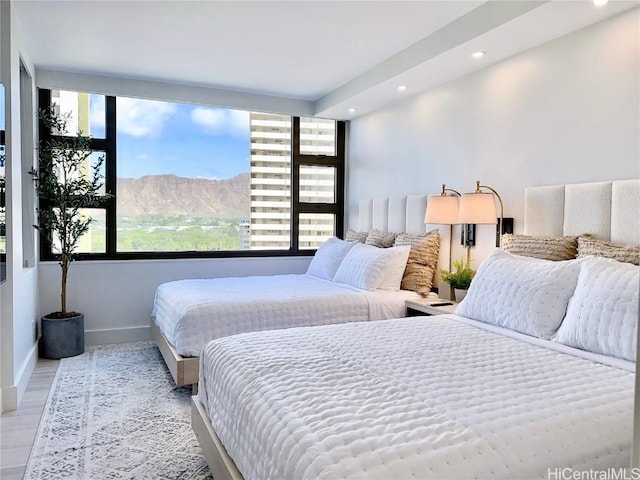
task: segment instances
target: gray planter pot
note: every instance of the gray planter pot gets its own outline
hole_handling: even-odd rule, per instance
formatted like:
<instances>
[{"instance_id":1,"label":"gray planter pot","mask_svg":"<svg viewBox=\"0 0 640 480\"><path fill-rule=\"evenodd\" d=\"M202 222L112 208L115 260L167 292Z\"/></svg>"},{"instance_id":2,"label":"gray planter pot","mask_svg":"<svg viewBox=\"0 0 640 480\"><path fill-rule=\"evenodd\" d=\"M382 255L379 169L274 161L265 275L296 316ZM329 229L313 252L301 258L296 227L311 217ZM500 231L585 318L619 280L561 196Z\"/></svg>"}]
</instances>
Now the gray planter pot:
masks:
<instances>
[{"instance_id":1,"label":"gray planter pot","mask_svg":"<svg viewBox=\"0 0 640 480\"><path fill-rule=\"evenodd\" d=\"M455 301L457 302L461 302L464 298L466 295L468 290L466 289L455 289Z\"/></svg>"},{"instance_id":2,"label":"gray planter pot","mask_svg":"<svg viewBox=\"0 0 640 480\"><path fill-rule=\"evenodd\" d=\"M84 337L84 314L78 314L77 316L59 319L46 316L41 318L42 337L40 347L40 355L42 358L57 359L75 356L82 354L85 346Z\"/></svg>"}]
</instances>

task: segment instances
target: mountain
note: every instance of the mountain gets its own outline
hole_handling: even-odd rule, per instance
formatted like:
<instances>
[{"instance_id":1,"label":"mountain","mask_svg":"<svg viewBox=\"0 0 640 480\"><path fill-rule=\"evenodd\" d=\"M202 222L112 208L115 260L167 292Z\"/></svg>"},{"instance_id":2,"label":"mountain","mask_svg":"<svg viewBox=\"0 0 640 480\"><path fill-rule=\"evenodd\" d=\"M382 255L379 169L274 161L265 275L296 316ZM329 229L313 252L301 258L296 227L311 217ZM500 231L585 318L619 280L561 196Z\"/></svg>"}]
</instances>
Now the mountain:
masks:
<instances>
[{"instance_id":1,"label":"mountain","mask_svg":"<svg viewBox=\"0 0 640 480\"><path fill-rule=\"evenodd\" d=\"M235 218L249 215L250 209L250 173L242 173L230 179L216 180L179 177L175 175L151 175L138 178L118 178L117 182L118 206L118 215L133 216L155 214L170 216L188 215L193 216L212 216L226 218Z\"/></svg>"}]
</instances>

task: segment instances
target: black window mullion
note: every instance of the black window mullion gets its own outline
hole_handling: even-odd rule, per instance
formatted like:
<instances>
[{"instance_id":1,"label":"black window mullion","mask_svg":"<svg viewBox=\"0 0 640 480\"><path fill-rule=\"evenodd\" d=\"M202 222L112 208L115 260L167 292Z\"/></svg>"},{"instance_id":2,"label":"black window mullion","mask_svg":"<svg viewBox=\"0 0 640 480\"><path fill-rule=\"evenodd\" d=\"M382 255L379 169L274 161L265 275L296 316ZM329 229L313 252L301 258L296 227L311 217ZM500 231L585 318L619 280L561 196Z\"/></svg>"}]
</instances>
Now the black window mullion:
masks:
<instances>
[{"instance_id":1,"label":"black window mullion","mask_svg":"<svg viewBox=\"0 0 640 480\"><path fill-rule=\"evenodd\" d=\"M305 202L298 205L298 213L321 213L336 214L336 203L309 203Z\"/></svg>"},{"instance_id":2,"label":"black window mullion","mask_svg":"<svg viewBox=\"0 0 640 480\"><path fill-rule=\"evenodd\" d=\"M102 151L106 151L107 147L107 140L105 139L99 139L91 138L90 141L90 146L91 150Z\"/></svg>"},{"instance_id":3,"label":"black window mullion","mask_svg":"<svg viewBox=\"0 0 640 480\"><path fill-rule=\"evenodd\" d=\"M336 152L340 161L336 168L337 168L336 197L337 208L336 217L336 236L343 239L344 233L344 222L345 200L345 168L346 130L346 126L345 122L337 121Z\"/></svg>"},{"instance_id":4,"label":"black window mullion","mask_svg":"<svg viewBox=\"0 0 640 480\"><path fill-rule=\"evenodd\" d=\"M298 161L300 165L311 166L332 166L337 167L342 163L342 159L339 157L324 156L306 155L298 155Z\"/></svg>"},{"instance_id":5,"label":"black window mullion","mask_svg":"<svg viewBox=\"0 0 640 480\"><path fill-rule=\"evenodd\" d=\"M55 260L51 246L45 239L48 233L40 231L40 238L39 247L41 260ZM38 110L40 111L51 106L51 91L47 89L39 89L38 94ZM39 144L49 141L52 137L51 132L46 127L40 117L38 117L38 140ZM46 209L47 205L40 197L38 200L38 208ZM40 160L38 155L38 171L40 168L39 162Z\"/></svg>"},{"instance_id":6,"label":"black window mullion","mask_svg":"<svg viewBox=\"0 0 640 480\"><path fill-rule=\"evenodd\" d=\"M291 205L291 226L290 230L291 236L291 250L295 252L299 251L299 223L300 203L299 199L300 195L299 189L300 177L300 165L299 161L300 151L300 117L292 117L292 146L291 144L292 160Z\"/></svg>"},{"instance_id":7,"label":"black window mullion","mask_svg":"<svg viewBox=\"0 0 640 480\"><path fill-rule=\"evenodd\" d=\"M105 186L107 193L114 195L107 201L106 216L106 255L115 257L117 253L117 213L116 209L117 181L117 156L116 140L117 136L116 125L116 96L105 96L105 109L106 113L105 126Z\"/></svg>"}]
</instances>

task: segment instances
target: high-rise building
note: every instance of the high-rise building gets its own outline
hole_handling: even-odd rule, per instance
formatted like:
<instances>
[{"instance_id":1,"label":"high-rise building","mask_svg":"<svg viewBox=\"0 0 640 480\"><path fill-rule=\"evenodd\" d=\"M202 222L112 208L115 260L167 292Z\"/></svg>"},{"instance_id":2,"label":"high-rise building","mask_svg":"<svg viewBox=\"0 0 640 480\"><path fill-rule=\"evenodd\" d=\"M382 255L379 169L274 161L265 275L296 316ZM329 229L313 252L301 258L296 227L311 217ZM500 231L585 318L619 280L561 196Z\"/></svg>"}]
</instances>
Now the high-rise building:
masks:
<instances>
[{"instance_id":1,"label":"high-rise building","mask_svg":"<svg viewBox=\"0 0 640 480\"><path fill-rule=\"evenodd\" d=\"M58 90L51 90L51 101L55 108L57 114L67 116L67 132L53 132L64 135L75 135L80 132L85 136L91 136L90 113L90 100L89 93ZM81 253L98 251L99 252L104 251L105 246L100 244L99 238L94 246L94 236L97 229L95 225L80 238L76 252ZM88 209L84 209L80 214L90 216L96 220L96 217L101 217L102 212ZM89 175L91 170L91 156L86 158L86 165L82 171L81 175ZM59 240L54 237L53 250L55 251L59 250ZM103 230L106 221L101 222ZM104 243L106 236L102 238Z\"/></svg>"},{"instance_id":2,"label":"high-rise building","mask_svg":"<svg viewBox=\"0 0 640 480\"><path fill-rule=\"evenodd\" d=\"M251 210L250 217L251 249L288 249L290 245L291 168L291 116L250 112L251 158L250 172L251 178Z\"/></svg>"},{"instance_id":3,"label":"high-rise building","mask_svg":"<svg viewBox=\"0 0 640 480\"><path fill-rule=\"evenodd\" d=\"M251 214L250 219L251 249L288 249L290 245L291 213L291 116L284 115L250 112L251 145ZM319 203L335 202L335 167L300 166L300 201ZM318 155L335 155L335 121L310 118L301 118L300 129L300 153ZM300 215L299 248L316 248L335 231L335 215L306 213Z\"/></svg>"}]
</instances>

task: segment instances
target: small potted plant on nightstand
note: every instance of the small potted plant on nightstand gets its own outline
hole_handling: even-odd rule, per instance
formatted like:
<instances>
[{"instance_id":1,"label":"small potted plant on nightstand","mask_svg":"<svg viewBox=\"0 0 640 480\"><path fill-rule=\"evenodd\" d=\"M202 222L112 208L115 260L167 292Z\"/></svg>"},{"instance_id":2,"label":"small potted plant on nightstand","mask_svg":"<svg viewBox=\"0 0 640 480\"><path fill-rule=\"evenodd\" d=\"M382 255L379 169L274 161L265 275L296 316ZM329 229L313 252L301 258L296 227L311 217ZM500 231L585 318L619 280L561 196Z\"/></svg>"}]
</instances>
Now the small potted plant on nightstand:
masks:
<instances>
[{"instance_id":1,"label":"small potted plant on nightstand","mask_svg":"<svg viewBox=\"0 0 640 480\"><path fill-rule=\"evenodd\" d=\"M467 289L468 289L475 274L475 271L466 263L461 259L453 261L454 271L450 272L446 270L441 270L441 277L444 282L449 284L451 289L451 299L458 302L462 300L466 294Z\"/></svg>"},{"instance_id":2,"label":"small potted plant on nightstand","mask_svg":"<svg viewBox=\"0 0 640 480\"><path fill-rule=\"evenodd\" d=\"M91 166L90 138L79 132L75 135L55 136L44 135L38 147L39 167L31 170L39 198L38 223L35 227L42 233L42 238L50 244L61 268L61 280L60 311L50 313L41 318L42 337L40 353L42 357L55 359L78 355L84 352L84 314L67 310L67 283L69 267L77 252L81 236L88 232L93 219L85 214L85 209L101 206L110 195L100 194L105 181L100 169L105 159L101 157ZM57 114L54 106L40 111L41 129L59 135L66 131L70 116Z\"/></svg>"}]
</instances>

